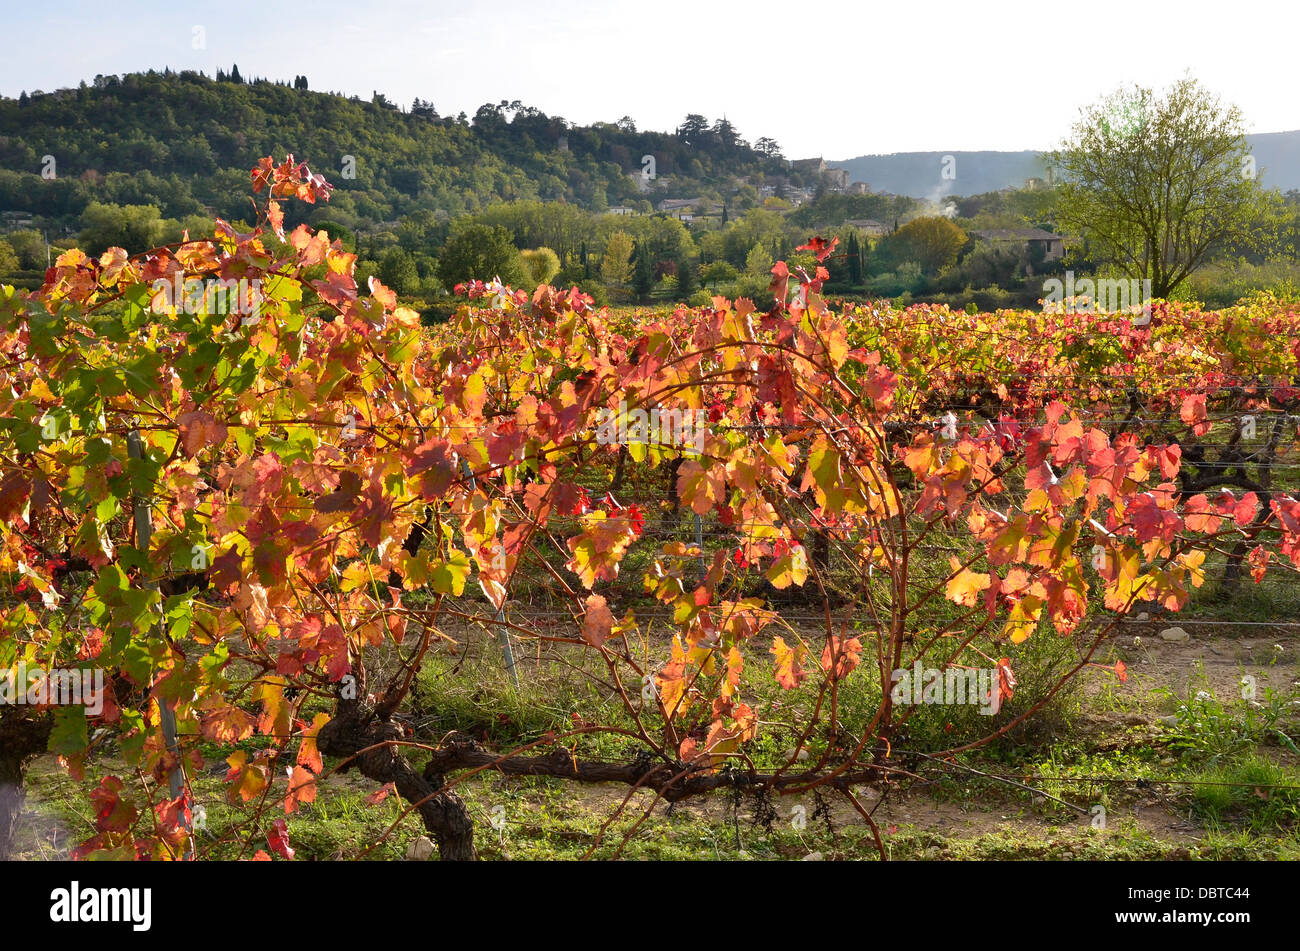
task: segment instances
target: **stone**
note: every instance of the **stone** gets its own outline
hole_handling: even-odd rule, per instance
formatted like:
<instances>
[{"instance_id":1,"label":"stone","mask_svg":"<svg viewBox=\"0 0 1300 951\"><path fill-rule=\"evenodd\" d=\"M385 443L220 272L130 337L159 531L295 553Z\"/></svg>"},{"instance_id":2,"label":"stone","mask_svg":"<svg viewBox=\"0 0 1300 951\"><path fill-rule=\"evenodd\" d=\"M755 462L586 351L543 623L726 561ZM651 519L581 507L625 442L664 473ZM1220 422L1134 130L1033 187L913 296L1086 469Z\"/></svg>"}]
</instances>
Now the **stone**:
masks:
<instances>
[{"instance_id":1,"label":"stone","mask_svg":"<svg viewBox=\"0 0 1300 951\"><path fill-rule=\"evenodd\" d=\"M1170 642L1183 642L1188 641L1190 636L1185 630L1180 627L1171 627L1160 632L1161 639Z\"/></svg>"},{"instance_id":2,"label":"stone","mask_svg":"<svg viewBox=\"0 0 1300 951\"><path fill-rule=\"evenodd\" d=\"M420 836L411 842L406 851L406 859L412 861L426 861L430 859L434 853L434 844L427 836Z\"/></svg>"}]
</instances>

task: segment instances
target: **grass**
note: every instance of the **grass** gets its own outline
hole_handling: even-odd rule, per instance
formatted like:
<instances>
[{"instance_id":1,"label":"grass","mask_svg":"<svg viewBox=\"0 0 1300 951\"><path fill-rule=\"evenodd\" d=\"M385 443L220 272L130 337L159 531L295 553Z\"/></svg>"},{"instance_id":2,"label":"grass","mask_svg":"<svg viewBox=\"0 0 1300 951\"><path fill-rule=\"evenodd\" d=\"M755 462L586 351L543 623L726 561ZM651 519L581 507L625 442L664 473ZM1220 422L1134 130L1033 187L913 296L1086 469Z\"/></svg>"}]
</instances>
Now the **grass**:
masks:
<instances>
[{"instance_id":1,"label":"grass","mask_svg":"<svg viewBox=\"0 0 1300 951\"><path fill-rule=\"evenodd\" d=\"M1300 856L1296 833L1297 793L1267 788L1300 784L1299 772L1254 754L1208 768L1190 767L1134 733L1132 746L1119 752L1098 753L1062 741L1039 749L1040 760L1013 771L974 756L967 760L986 771L1008 774L1048 794L1086 807L1104 803L1109 820L1104 830L1091 829L1088 817L1003 783L958 771L942 773L930 785L890 793L882 805L873 790L858 790L865 807L875 810L891 860L1040 859L1044 860L1282 858ZM876 847L868 827L838 800L830 799L829 826L811 796L772 797L765 805L748 794L737 801L727 792L670 806L642 790L622 815L613 815L626 790L622 787L582 787L546 777L506 777L481 774L458 785L475 821L478 847L484 859L549 860L587 857L658 860L798 860L817 852L827 859L875 859ZM335 776L323 782L317 799L287 818L291 840L300 860L350 859L397 860L423 830L395 795L372 804L373 784L355 776ZM282 812L273 805L258 819L249 806L227 804L219 774L200 775L195 789L207 812L201 852L208 858L235 859L265 847L264 832ZM57 826L56 846L91 835L91 817L81 813L80 785L44 760L31 776L29 797L40 812L45 841ZM1173 838L1137 817L1154 799L1167 805L1170 815L1190 814L1190 834ZM1144 778L1152 785L1065 782L1072 777ZM53 854L33 836L24 849L29 859ZM1161 786L1171 777L1188 777L1200 786ZM806 823L795 823L795 805L803 805ZM498 814L504 821L499 832L491 823Z\"/></svg>"},{"instance_id":2,"label":"grass","mask_svg":"<svg viewBox=\"0 0 1300 951\"><path fill-rule=\"evenodd\" d=\"M1208 821L1212 828L1219 829L1223 827L1246 829L1255 832L1295 828L1300 817L1300 768L1282 766L1253 752L1233 762L1222 763L1197 773L1191 799L1196 813Z\"/></svg>"}]
</instances>

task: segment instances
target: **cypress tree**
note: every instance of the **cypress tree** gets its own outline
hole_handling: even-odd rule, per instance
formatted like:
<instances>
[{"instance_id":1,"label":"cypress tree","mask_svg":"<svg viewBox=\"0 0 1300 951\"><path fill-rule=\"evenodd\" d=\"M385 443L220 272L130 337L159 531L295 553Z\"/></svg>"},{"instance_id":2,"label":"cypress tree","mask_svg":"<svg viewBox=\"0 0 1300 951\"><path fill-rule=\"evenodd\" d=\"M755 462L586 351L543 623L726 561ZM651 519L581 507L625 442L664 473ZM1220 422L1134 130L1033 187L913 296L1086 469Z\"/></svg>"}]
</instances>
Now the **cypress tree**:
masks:
<instances>
[{"instance_id":1,"label":"cypress tree","mask_svg":"<svg viewBox=\"0 0 1300 951\"><path fill-rule=\"evenodd\" d=\"M648 248L638 244L635 250L636 261L633 282L633 289L639 301L647 299L654 285L653 269Z\"/></svg>"},{"instance_id":2,"label":"cypress tree","mask_svg":"<svg viewBox=\"0 0 1300 951\"><path fill-rule=\"evenodd\" d=\"M677 287L677 293L680 300L687 300L695 290L693 269L690 260L683 258L678 260L676 265Z\"/></svg>"}]
</instances>

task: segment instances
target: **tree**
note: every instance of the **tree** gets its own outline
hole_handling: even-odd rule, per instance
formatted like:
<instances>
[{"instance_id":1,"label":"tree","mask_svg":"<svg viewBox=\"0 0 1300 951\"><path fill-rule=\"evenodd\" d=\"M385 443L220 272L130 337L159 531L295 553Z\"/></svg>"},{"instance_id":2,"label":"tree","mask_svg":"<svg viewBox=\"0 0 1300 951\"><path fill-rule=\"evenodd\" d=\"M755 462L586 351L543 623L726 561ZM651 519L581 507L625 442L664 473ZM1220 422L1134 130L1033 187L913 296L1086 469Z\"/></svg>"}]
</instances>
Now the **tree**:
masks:
<instances>
[{"instance_id":1,"label":"tree","mask_svg":"<svg viewBox=\"0 0 1300 951\"><path fill-rule=\"evenodd\" d=\"M380 261L379 280L389 288L402 295L416 294L420 285L418 271L413 257L406 251L399 247L393 247L385 251Z\"/></svg>"},{"instance_id":2,"label":"tree","mask_svg":"<svg viewBox=\"0 0 1300 951\"><path fill-rule=\"evenodd\" d=\"M716 291L720 284L730 283L739 277L739 273L736 268L726 261L714 261L702 267L701 278L706 285Z\"/></svg>"},{"instance_id":3,"label":"tree","mask_svg":"<svg viewBox=\"0 0 1300 951\"><path fill-rule=\"evenodd\" d=\"M493 103L485 103L478 108L473 118L473 127L479 131L499 132L507 128L507 124L502 112L501 106Z\"/></svg>"},{"instance_id":4,"label":"tree","mask_svg":"<svg viewBox=\"0 0 1300 951\"><path fill-rule=\"evenodd\" d=\"M654 264L651 251L646 242L638 240L634 254L634 270L632 286L635 295L638 301L643 301L648 298L655 284Z\"/></svg>"},{"instance_id":5,"label":"tree","mask_svg":"<svg viewBox=\"0 0 1300 951\"><path fill-rule=\"evenodd\" d=\"M856 230L851 230L845 243L845 272L844 277L850 285L856 286L861 284L863 280L862 257L862 250L861 243Z\"/></svg>"},{"instance_id":6,"label":"tree","mask_svg":"<svg viewBox=\"0 0 1300 951\"><path fill-rule=\"evenodd\" d=\"M113 246L121 247L133 253L151 249L161 242L165 229L158 207L153 205L120 205L108 203L92 202L81 216L82 229L78 237L79 247L88 254L97 255Z\"/></svg>"},{"instance_id":7,"label":"tree","mask_svg":"<svg viewBox=\"0 0 1300 951\"><path fill-rule=\"evenodd\" d=\"M331 240L339 239L346 250L357 252L357 239L353 230L334 220L328 219L322 219L314 222L313 226L317 232L326 232Z\"/></svg>"},{"instance_id":8,"label":"tree","mask_svg":"<svg viewBox=\"0 0 1300 951\"><path fill-rule=\"evenodd\" d=\"M710 131L708 121L702 114L688 114L677 131L678 138L688 145L699 146L705 142Z\"/></svg>"},{"instance_id":9,"label":"tree","mask_svg":"<svg viewBox=\"0 0 1300 951\"><path fill-rule=\"evenodd\" d=\"M23 229L7 233L5 239L15 251L19 259L19 267L26 270L42 269L47 266L47 256L44 238L40 232L32 229Z\"/></svg>"},{"instance_id":10,"label":"tree","mask_svg":"<svg viewBox=\"0 0 1300 951\"><path fill-rule=\"evenodd\" d=\"M745 273L751 276L760 277L768 274L773 265L772 255L760 244L755 244L747 253L745 261Z\"/></svg>"},{"instance_id":11,"label":"tree","mask_svg":"<svg viewBox=\"0 0 1300 951\"><path fill-rule=\"evenodd\" d=\"M684 300L689 299L696 289L696 284L693 264L689 259L681 258L676 263L677 294L679 299Z\"/></svg>"},{"instance_id":12,"label":"tree","mask_svg":"<svg viewBox=\"0 0 1300 951\"><path fill-rule=\"evenodd\" d=\"M475 222L495 226L502 226L509 230L516 245L525 248L542 246L550 248L562 259L577 250L593 229L593 217L581 208L567 202L517 201L492 205L475 216Z\"/></svg>"},{"instance_id":13,"label":"tree","mask_svg":"<svg viewBox=\"0 0 1300 951\"><path fill-rule=\"evenodd\" d=\"M634 246L632 236L623 231L615 231L607 240L600 268L601 280L612 289L621 289L626 285L632 273L630 264Z\"/></svg>"},{"instance_id":14,"label":"tree","mask_svg":"<svg viewBox=\"0 0 1300 951\"><path fill-rule=\"evenodd\" d=\"M0 240L0 275L7 275L19 270L19 258L11 244L4 240Z\"/></svg>"},{"instance_id":15,"label":"tree","mask_svg":"<svg viewBox=\"0 0 1300 951\"><path fill-rule=\"evenodd\" d=\"M740 136L732 123L724 117L717 119L711 131L713 135L721 145L724 152L732 152L740 142Z\"/></svg>"},{"instance_id":16,"label":"tree","mask_svg":"<svg viewBox=\"0 0 1300 951\"><path fill-rule=\"evenodd\" d=\"M453 232L438 254L437 274L449 291L457 284L471 280L489 281L496 278L513 287L522 287L527 284L528 278L520 253L511 240L510 233L504 228L473 224L468 224Z\"/></svg>"},{"instance_id":17,"label":"tree","mask_svg":"<svg viewBox=\"0 0 1300 951\"><path fill-rule=\"evenodd\" d=\"M229 82L243 84L243 79L239 71L237 64L234 64L231 72L229 75Z\"/></svg>"},{"instance_id":18,"label":"tree","mask_svg":"<svg viewBox=\"0 0 1300 951\"><path fill-rule=\"evenodd\" d=\"M1271 201L1257 180L1239 108L1225 105L1188 76L1160 95L1145 87L1117 91L1084 110L1069 136L1051 157L1066 178L1060 187L1060 226L1075 230L1131 278L1150 279L1153 297L1167 298L1218 243L1251 241L1251 223L1268 214Z\"/></svg>"},{"instance_id":19,"label":"tree","mask_svg":"<svg viewBox=\"0 0 1300 951\"><path fill-rule=\"evenodd\" d=\"M560 271L561 265L558 257L552 249L543 246L538 248L521 252L524 263L528 271L530 284L534 287L550 283Z\"/></svg>"},{"instance_id":20,"label":"tree","mask_svg":"<svg viewBox=\"0 0 1300 951\"><path fill-rule=\"evenodd\" d=\"M959 252L967 240L967 235L961 228L946 218L937 216L927 216L914 219L883 239L877 249L880 257L892 267L908 261L916 262L926 275L934 275L955 263Z\"/></svg>"}]
</instances>

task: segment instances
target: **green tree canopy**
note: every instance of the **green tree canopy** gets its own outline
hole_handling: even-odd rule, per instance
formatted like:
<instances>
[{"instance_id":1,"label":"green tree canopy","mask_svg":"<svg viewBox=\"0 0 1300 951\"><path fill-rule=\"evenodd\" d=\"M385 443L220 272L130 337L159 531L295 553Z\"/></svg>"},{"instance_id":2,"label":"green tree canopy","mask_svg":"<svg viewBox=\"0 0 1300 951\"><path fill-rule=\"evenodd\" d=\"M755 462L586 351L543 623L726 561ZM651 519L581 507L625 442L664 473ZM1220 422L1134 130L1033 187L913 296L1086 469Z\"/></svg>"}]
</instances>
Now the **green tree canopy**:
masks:
<instances>
[{"instance_id":1,"label":"green tree canopy","mask_svg":"<svg viewBox=\"0 0 1300 951\"><path fill-rule=\"evenodd\" d=\"M23 269L44 269L47 265L47 258L45 242L44 238L40 232L32 229L23 229L10 232L5 235L5 239L19 256L19 266Z\"/></svg>"},{"instance_id":2,"label":"green tree canopy","mask_svg":"<svg viewBox=\"0 0 1300 951\"><path fill-rule=\"evenodd\" d=\"M923 273L933 275L952 265L967 240L967 235L960 227L946 218L937 216L926 216L912 220L880 241L877 250L883 262L892 268L909 261L919 265Z\"/></svg>"},{"instance_id":3,"label":"green tree canopy","mask_svg":"<svg viewBox=\"0 0 1300 951\"><path fill-rule=\"evenodd\" d=\"M0 240L0 275L7 275L19 270L19 258L13 247L6 240Z\"/></svg>"},{"instance_id":4,"label":"green tree canopy","mask_svg":"<svg viewBox=\"0 0 1300 951\"><path fill-rule=\"evenodd\" d=\"M158 207L154 205L120 205L93 201L81 215L82 230L79 236L79 247L88 254L97 255L113 246L122 247L132 254L148 250L160 244L166 229Z\"/></svg>"},{"instance_id":5,"label":"green tree canopy","mask_svg":"<svg viewBox=\"0 0 1300 951\"><path fill-rule=\"evenodd\" d=\"M457 283L469 280L489 281L496 278L513 287L525 287L528 281L527 272L520 254L506 228L467 223L454 231L439 253L438 262L438 276L450 291Z\"/></svg>"},{"instance_id":6,"label":"green tree canopy","mask_svg":"<svg viewBox=\"0 0 1300 951\"><path fill-rule=\"evenodd\" d=\"M625 231L616 231L610 235L606 243L604 255L601 264L601 278L610 288L619 288L626 284L631 275L631 258L633 250L633 238Z\"/></svg>"},{"instance_id":7,"label":"green tree canopy","mask_svg":"<svg viewBox=\"0 0 1300 951\"><path fill-rule=\"evenodd\" d=\"M521 252L523 260L528 271L530 283L535 286L550 283L560 271L561 264L558 257L554 251L546 246Z\"/></svg>"},{"instance_id":8,"label":"green tree canopy","mask_svg":"<svg viewBox=\"0 0 1300 951\"><path fill-rule=\"evenodd\" d=\"M386 286L402 295L413 294L419 290L419 277L415 261L411 254L399 247L393 247L385 251L380 261L379 278Z\"/></svg>"},{"instance_id":9,"label":"green tree canopy","mask_svg":"<svg viewBox=\"0 0 1300 951\"><path fill-rule=\"evenodd\" d=\"M1252 224L1267 214L1275 199L1260 187L1238 107L1225 105L1188 76L1160 95L1143 86L1116 92L1084 110L1072 133L1051 157L1065 175L1061 190L1060 224L1081 234L1097 251L1131 277L1150 279L1153 297L1167 298L1217 244L1251 241Z\"/></svg>"}]
</instances>

